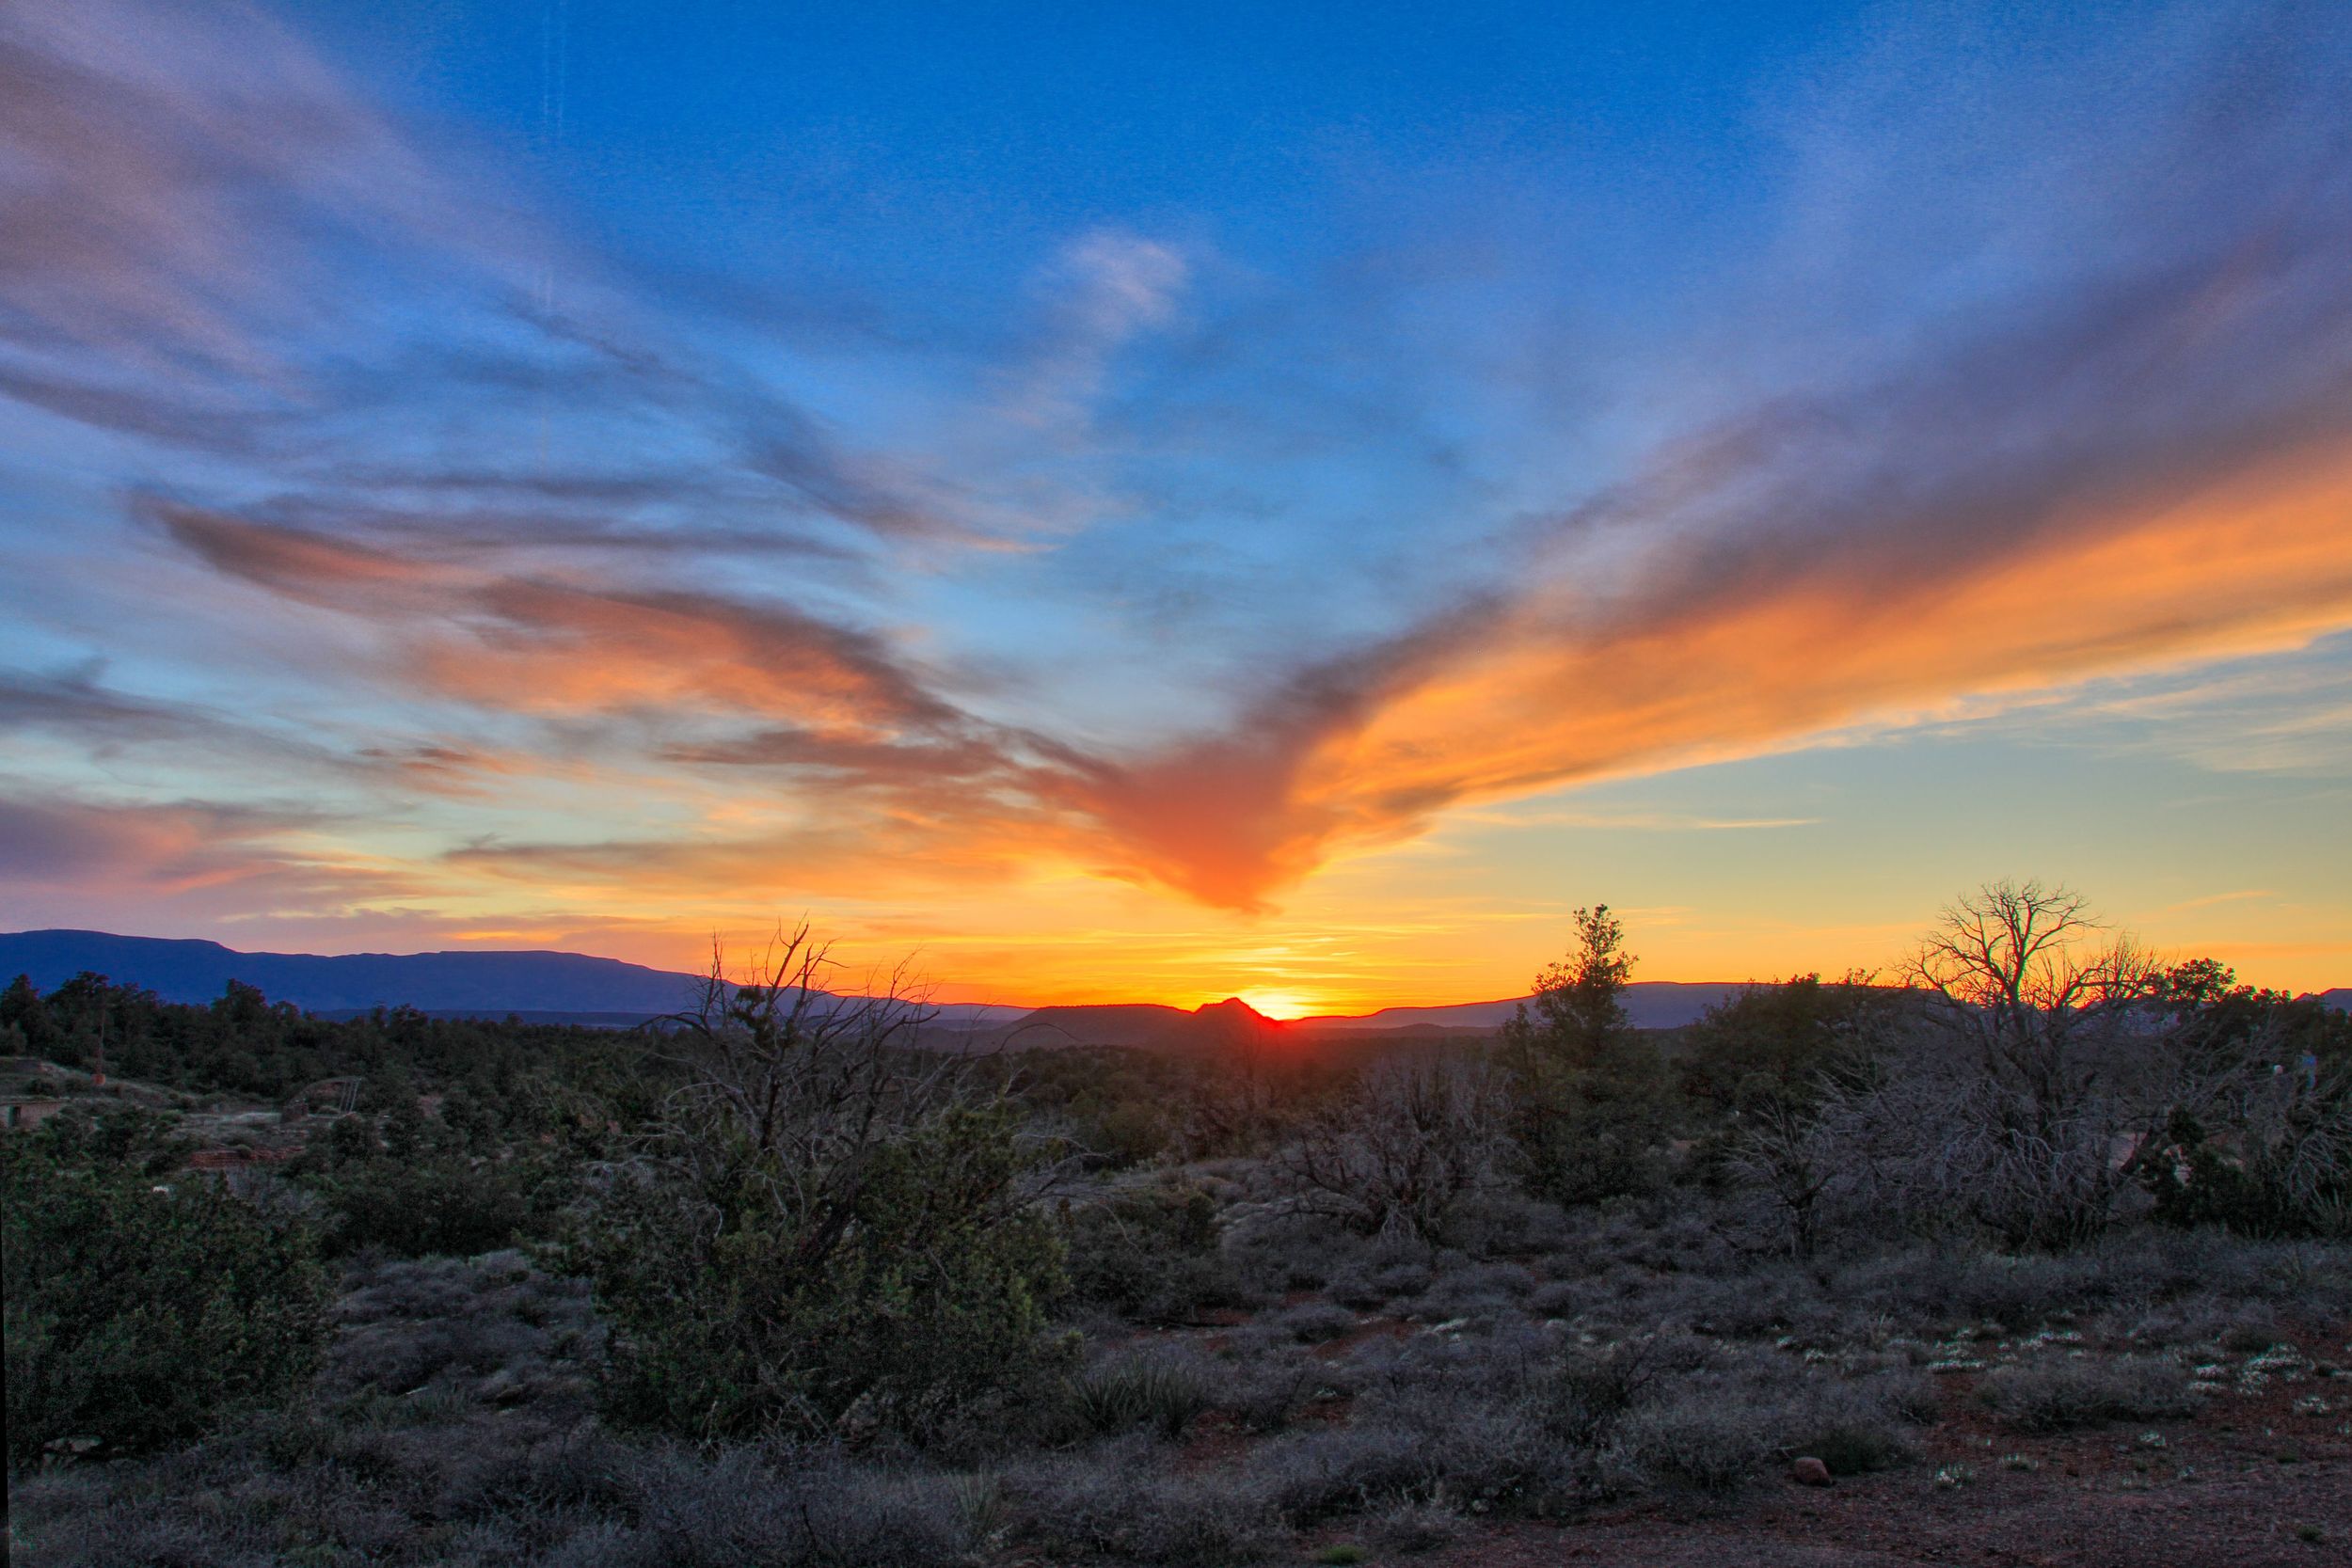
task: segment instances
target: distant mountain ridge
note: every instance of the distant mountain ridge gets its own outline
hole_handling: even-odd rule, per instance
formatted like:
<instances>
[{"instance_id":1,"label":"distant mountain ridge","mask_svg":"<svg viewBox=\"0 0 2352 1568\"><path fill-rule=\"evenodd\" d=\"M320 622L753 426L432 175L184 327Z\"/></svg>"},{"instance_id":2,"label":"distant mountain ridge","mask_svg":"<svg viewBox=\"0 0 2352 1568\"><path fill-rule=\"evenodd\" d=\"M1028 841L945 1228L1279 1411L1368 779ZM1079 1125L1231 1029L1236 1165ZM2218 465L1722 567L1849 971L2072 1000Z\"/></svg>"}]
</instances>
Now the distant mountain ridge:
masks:
<instances>
[{"instance_id":1,"label":"distant mountain ridge","mask_svg":"<svg viewBox=\"0 0 2352 1568\"><path fill-rule=\"evenodd\" d=\"M660 1015L691 1006L699 994L699 978L614 959L554 951L450 951L406 955L361 954L333 956L240 952L209 941L131 937L90 931L54 929L0 935L0 982L22 972L46 990L87 970L149 989L168 1002L205 1003L219 997L230 980L242 981L310 1012L344 1012L406 1005L427 1011L503 1016L507 1011Z\"/></svg>"},{"instance_id":2,"label":"distant mountain ridge","mask_svg":"<svg viewBox=\"0 0 2352 1568\"><path fill-rule=\"evenodd\" d=\"M542 1020L622 1024L682 1010L699 999L703 977L604 958L546 950L321 955L241 952L205 940L144 938L85 930L51 929L0 934L0 985L21 972L45 991L87 970L147 988L167 1001L201 1004L218 998L232 978L310 1012L346 1015L403 1005L440 1016L501 1018L512 1012ZM1327 1015L1277 1022L1235 997L1190 1010L1155 1004L1055 1006L1032 1009L1008 1005L957 1004L937 1008L941 1024L968 1037L982 1035L1012 1046L1120 1045L1151 1049L1196 1050L1276 1034L1488 1031L1504 1022L1526 998L1424 1006L1392 1006L1363 1016ZM1744 987L1736 983L1636 982L1625 993L1628 1012L1638 1028L1680 1027ZM2324 1004L2352 1012L2352 987L2319 993Z\"/></svg>"},{"instance_id":3,"label":"distant mountain ridge","mask_svg":"<svg viewBox=\"0 0 2352 1568\"><path fill-rule=\"evenodd\" d=\"M1294 1026L1307 1029L1353 1031L1425 1026L1442 1029L1494 1029L1508 1021L1528 997L1518 997L1495 1001L1427 1006L1391 1006L1361 1017L1326 1016L1294 1020ZM1628 987L1623 999L1632 1025L1639 1028L1674 1028L1695 1022L1706 1010L1744 989L1741 983L1635 982Z\"/></svg>"}]
</instances>

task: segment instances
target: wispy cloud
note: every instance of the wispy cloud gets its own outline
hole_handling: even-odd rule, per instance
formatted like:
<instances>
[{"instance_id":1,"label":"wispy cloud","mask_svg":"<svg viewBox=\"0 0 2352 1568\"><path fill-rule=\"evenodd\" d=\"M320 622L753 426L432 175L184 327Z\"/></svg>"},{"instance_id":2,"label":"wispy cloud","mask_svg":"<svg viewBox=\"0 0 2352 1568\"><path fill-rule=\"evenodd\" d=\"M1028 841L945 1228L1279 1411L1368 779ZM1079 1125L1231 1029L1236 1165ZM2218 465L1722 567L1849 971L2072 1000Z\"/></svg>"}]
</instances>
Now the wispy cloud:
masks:
<instances>
[{"instance_id":1,"label":"wispy cloud","mask_svg":"<svg viewBox=\"0 0 2352 1568\"><path fill-rule=\"evenodd\" d=\"M2230 904L2274 898L2276 894L2266 889L2249 889L2217 894L2169 904L2154 912L2161 914L2176 914Z\"/></svg>"},{"instance_id":2,"label":"wispy cloud","mask_svg":"<svg viewBox=\"0 0 2352 1568\"><path fill-rule=\"evenodd\" d=\"M1102 391L1109 362L1136 335L1168 321L1190 270L1184 257L1164 243L1104 229L1086 234L1066 247L1041 282L1048 296L1043 327L1023 368L1009 380L1005 413L1029 425L1074 435Z\"/></svg>"},{"instance_id":3,"label":"wispy cloud","mask_svg":"<svg viewBox=\"0 0 2352 1568\"><path fill-rule=\"evenodd\" d=\"M1508 828L1571 828L1618 832L1660 832L1769 831L1819 825L1821 819L1816 816L1724 817L1661 812L1464 810L1454 814L1453 820Z\"/></svg>"},{"instance_id":4,"label":"wispy cloud","mask_svg":"<svg viewBox=\"0 0 2352 1568\"><path fill-rule=\"evenodd\" d=\"M19 919L72 925L76 912L137 902L157 915L189 919L233 917L284 908L326 912L426 894L429 885L411 872L337 847L331 841L332 819L295 808L201 801L135 802L58 799L0 781L0 876L11 888Z\"/></svg>"}]
</instances>

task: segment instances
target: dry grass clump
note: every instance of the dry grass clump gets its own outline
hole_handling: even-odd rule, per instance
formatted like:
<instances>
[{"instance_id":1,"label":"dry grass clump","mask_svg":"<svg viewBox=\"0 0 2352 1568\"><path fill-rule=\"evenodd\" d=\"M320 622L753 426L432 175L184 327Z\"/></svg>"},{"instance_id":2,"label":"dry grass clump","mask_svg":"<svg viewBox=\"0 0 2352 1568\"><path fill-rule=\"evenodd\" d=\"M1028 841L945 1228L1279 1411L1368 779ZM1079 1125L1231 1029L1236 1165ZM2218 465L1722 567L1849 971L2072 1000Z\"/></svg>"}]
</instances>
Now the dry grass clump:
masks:
<instances>
[{"instance_id":1,"label":"dry grass clump","mask_svg":"<svg viewBox=\"0 0 2352 1568\"><path fill-rule=\"evenodd\" d=\"M1303 1343L1322 1343L1347 1334L1357 1326L1357 1316L1344 1307L1326 1302L1305 1302L1283 1310L1271 1319L1271 1326L1279 1332Z\"/></svg>"},{"instance_id":2,"label":"dry grass clump","mask_svg":"<svg viewBox=\"0 0 2352 1568\"><path fill-rule=\"evenodd\" d=\"M1159 1463L1137 1435L1018 1465L1003 1475L1003 1495L1012 1528L1026 1543L1054 1557L1107 1557L1123 1561L1184 1568L1223 1568L1261 1560L1280 1538L1279 1523L1266 1486L1250 1476L1226 1472L1183 1475Z\"/></svg>"},{"instance_id":3,"label":"dry grass clump","mask_svg":"<svg viewBox=\"0 0 2352 1568\"><path fill-rule=\"evenodd\" d=\"M1412 1555L1436 1550L1456 1543L1469 1531L1469 1520L1448 1500L1441 1497L1425 1499L1399 1499L1368 1512L1362 1525L1364 1537L1382 1552L1400 1555Z\"/></svg>"},{"instance_id":4,"label":"dry grass clump","mask_svg":"<svg viewBox=\"0 0 2352 1568\"><path fill-rule=\"evenodd\" d=\"M2151 1357L2133 1355L2113 1358L2065 1356L1998 1368L1988 1373L1978 1386L1978 1395L2004 1424L2023 1432L2058 1432L2114 1420L2164 1418L2186 1416L2195 1408L2186 1373L2174 1363Z\"/></svg>"}]
</instances>

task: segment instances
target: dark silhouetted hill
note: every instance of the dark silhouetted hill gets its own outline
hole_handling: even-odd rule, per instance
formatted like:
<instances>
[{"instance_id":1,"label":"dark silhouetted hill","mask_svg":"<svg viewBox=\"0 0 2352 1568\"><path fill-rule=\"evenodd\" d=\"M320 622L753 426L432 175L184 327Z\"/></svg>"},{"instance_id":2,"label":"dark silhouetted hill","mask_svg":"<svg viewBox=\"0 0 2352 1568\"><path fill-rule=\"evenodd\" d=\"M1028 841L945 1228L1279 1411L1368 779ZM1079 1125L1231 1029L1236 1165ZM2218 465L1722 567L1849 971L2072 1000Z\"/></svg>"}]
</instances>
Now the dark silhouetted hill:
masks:
<instances>
[{"instance_id":1,"label":"dark silhouetted hill","mask_svg":"<svg viewBox=\"0 0 2352 1568\"><path fill-rule=\"evenodd\" d=\"M203 1003L217 998L232 978L255 986L274 1001L289 1001L307 1011L347 1016L401 1005L446 1017L505 1017L622 1025L686 1008L700 995L701 977L597 957L553 951L458 951L332 956L239 952L209 941L144 938L92 931L53 929L0 934L0 984L22 972L45 991L87 970L151 990L168 1002ZM1441 1006L1389 1007L1364 1016L1320 1016L1278 1023L1234 997L1192 1010L1152 1004L1050 1006L1028 1011L1010 1006L957 1003L938 1008L940 1025L968 1042L1030 1047L1104 1045L1195 1052L1274 1038L1378 1032L1394 1038L1490 1031L1504 1022L1526 998ZM1637 1028L1675 1028L1693 1022L1707 1009L1742 988L1729 983L1638 982L1628 989L1625 1005ZM2328 1006L2352 1010L2352 987L2318 993Z\"/></svg>"},{"instance_id":2,"label":"dark silhouetted hill","mask_svg":"<svg viewBox=\"0 0 2352 1568\"><path fill-rule=\"evenodd\" d=\"M1190 1011L1157 1004L1117 1004L1046 1006L1028 1013L1002 1031L993 1031L1000 1041L1016 1049L1044 1049L1058 1046L1113 1046L1187 1053L1208 1052L1272 1039L1291 1027L1269 1019L1235 997Z\"/></svg>"}]
</instances>

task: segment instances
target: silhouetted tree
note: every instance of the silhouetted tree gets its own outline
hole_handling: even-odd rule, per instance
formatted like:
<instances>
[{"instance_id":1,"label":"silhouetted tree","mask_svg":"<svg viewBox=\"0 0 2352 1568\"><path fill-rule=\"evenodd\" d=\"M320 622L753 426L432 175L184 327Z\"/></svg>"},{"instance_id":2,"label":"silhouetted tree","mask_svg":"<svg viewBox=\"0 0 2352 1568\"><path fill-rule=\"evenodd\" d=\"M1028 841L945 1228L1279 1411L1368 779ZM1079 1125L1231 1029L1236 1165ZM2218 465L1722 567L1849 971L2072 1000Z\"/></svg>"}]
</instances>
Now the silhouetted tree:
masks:
<instances>
[{"instance_id":1,"label":"silhouetted tree","mask_svg":"<svg viewBox=\"0 0 2352 1568\"><path fill-rule=\"evenodd\" d=\"M1576 943L1566 957L1537 974L1531 1006L1523 1003L1502 1029L1500 1056L1511 1092L1511 1125L1532 1188L1562 1201L1585 1201L1644 1190L1661 1175L1661 1145L1671 1121L1669 1086L1657 1053L1632 1030L1622 1001L1636 958L1625 950L1623 924L1600 905L1575 911Z\"/></svg>"},{"instance_id":2,"label":"silhouetted tree","mask_svg":"<svg viewBox=\"0 0 2352 1568\"><path fill-rule=\"evenodd\" d=\"M1925 1007L1922 1037L1879 1079L1825 1096L1821 1124L1835 1126L1858 1180L1878 1211L1923 1224L1975 1223L2011 1246L2055 1247L2077 1243L2102 1230L2133 1183L2123 1160L2147 1123L2145 1100L2132 1088L2161 1037L2153 1009L2161 970L2128 940L2106 938L2080 895L2035 881L1992 883L1947 909L1906 963L1905 974Z\"/></svg>"}]
</instances>

